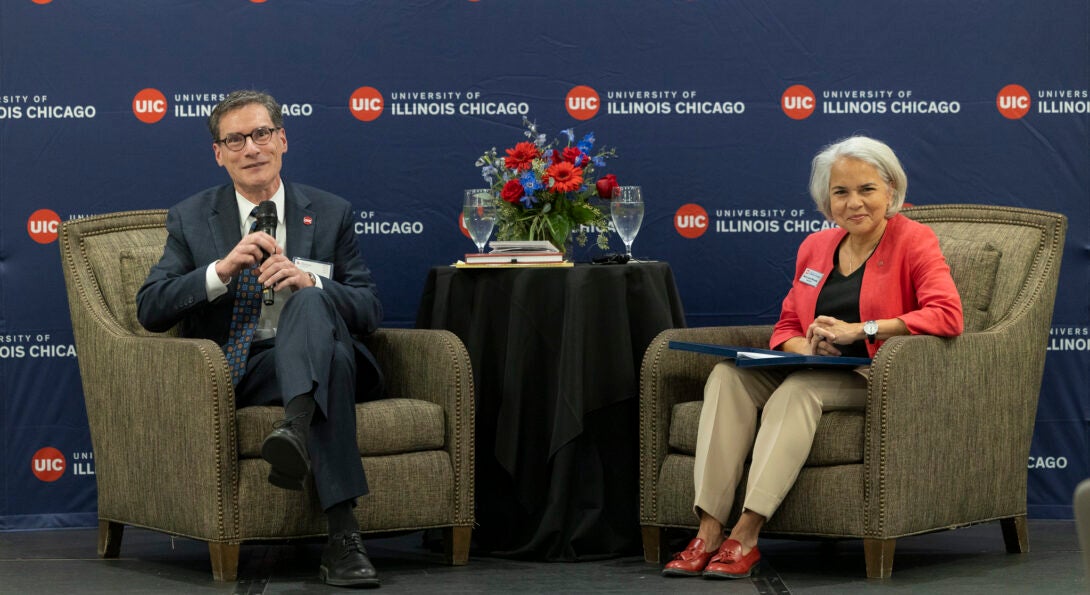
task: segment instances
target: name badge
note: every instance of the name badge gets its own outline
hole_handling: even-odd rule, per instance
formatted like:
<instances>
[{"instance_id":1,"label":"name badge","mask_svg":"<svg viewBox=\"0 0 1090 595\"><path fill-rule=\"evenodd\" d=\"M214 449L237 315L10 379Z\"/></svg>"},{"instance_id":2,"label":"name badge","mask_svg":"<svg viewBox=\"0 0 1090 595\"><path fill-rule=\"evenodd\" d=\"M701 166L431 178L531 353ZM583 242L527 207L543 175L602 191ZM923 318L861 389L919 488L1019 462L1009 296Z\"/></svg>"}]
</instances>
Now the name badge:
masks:
<instances>
[{"instance_id":1,"label":"name badge","mask_svg":"<svg viewBox=\"0 0 1090 595\"><path fill-rule=\"evenodd\" d=\"M297 257L293 259L294 264L302 271L314 274L328 279L332 279L332 263L310 260Z\"/></svg>"},{"instance_id":2,"label":"name badge","mask_svg":"<svg viewBox=\"0 0 1090 595\"><path fill-rule=\"evenodd\" d=\"M807 267L799 280L805 284L816 288L824 276L824 274Z\"/></svg>"}]
</instances>

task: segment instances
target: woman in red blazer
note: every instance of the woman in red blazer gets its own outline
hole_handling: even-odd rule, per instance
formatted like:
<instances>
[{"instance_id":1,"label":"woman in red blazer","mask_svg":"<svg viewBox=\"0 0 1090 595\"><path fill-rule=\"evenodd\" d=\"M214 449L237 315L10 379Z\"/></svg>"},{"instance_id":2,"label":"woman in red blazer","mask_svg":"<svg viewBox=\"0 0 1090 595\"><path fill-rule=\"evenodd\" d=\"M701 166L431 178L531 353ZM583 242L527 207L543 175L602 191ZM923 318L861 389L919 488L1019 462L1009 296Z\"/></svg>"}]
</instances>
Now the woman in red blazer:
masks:
<instances>
[{"instance_id":1,"label":"woman in red blazer","mask_svg":"<svg viewBox=\"0 0 1090 595\"><path fill-rule=\"evenodd\" d=\"M933 230L898 213L904 202L907 180L900 162L888 145L867 137L851 137L823 149L813 160L809 190L819 210L838 226L809 235L798 250L794 279L771 338L771 348L802 354L872 357L885 339L896 335L919 334L954 337L963 331L962 304ZM757 543L760 530L788 493L807 457L822 411L864 407L867 389L866 370L799 370L738 368L726 360L716 365L707 382L696 447L694 511L701 521L697 536L662 570L665 576L703 576L707 578L748 577L761 558ZM742 515L727 536L723 530L748 456L751 462ZM756 431L758 412L762 420Z\"/></svg>"}]
</instances>

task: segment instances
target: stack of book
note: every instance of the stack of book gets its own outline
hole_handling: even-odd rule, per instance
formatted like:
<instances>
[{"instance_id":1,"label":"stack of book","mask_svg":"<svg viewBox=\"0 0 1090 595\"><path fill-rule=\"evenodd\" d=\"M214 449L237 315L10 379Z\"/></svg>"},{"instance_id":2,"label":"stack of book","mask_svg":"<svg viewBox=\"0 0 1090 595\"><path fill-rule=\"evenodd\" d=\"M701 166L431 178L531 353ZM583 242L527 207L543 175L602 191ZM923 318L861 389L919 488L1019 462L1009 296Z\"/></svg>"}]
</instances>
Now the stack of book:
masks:
<instances>
[{"instance_id":1,"label":"stack of book","mask_svg":"<svg viewBox=\"0 0 1090 595\"><path fill-rule=\"evenodd\" d=\"M547 241L492 241L490 245L491 251L487 253L472 253L466 254L464 260L457 266L500 265L543 265L562 266L566 264L563 254L554 245Z\"/></svg>"}]
</instances>

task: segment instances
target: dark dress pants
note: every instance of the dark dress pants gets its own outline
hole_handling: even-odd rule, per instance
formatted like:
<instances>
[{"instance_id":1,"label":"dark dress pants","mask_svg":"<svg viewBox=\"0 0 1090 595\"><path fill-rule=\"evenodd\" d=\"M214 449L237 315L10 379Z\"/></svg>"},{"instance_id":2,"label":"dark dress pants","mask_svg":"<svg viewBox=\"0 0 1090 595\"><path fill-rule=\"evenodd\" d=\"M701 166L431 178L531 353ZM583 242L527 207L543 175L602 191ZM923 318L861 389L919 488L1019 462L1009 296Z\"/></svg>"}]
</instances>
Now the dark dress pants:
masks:
<instances>
[{"instance_id":1,"label":"dark dress pants","mask_svg":"<svg viewBox=\"0 0 1090 595\"><path fill-rule=\"evenodd\" d=\"M356 363L353 339L329 295L317 288L303 288L291 295L280 314L276 338L256 342L252 345L245 373L236 388L236 406L241 407L260 405L285 405L295 397L312 391L317 405L307 443L317 492L323 511L340 502L366 495L368 488L356 441L355 405L356 401Z\"/></svg>"}]
</instances>

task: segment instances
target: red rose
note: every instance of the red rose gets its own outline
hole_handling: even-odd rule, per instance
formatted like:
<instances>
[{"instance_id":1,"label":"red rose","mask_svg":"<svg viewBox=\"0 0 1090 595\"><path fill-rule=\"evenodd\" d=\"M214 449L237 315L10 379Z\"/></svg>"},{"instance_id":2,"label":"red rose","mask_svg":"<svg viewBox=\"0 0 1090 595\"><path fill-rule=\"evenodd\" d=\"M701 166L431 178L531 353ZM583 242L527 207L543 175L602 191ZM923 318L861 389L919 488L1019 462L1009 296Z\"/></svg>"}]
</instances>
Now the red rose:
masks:
<instances>
[{"instance_id":1,"label":"red rose","mask_svg":"<svg viewBox=\"0 0 1090 595\"><path fill-rule=\"evenodd\" d=\"M577 160L583 152L577 147L567 147L563 149L561 160L570 163L575 164Z\"/></svg>"},{"instance_id":2,"label":"red rose","mask_svg":"<svg viewBox=\"0 0 1090 595\"><path fill-rule=\"evenodd\" d=\"M521 142L511 149L506 149L507 157L505 162L507 168L517 170L526 170L531 168L533 159L539 157L539 149L531 142Z\"/></svg>"},{"instance_id":3,"label":"red rose","mask_svg":"<svg viewBox=\"0 0 1090 595\"><path fill-rule=\"evenodd\" d=\"M619 187L614 174L608 174L600 178L596 183L596 187L598 196L603 199L611 199L614 188Z\"/></svg>"},{"instance_id":4,"label":"red rose","mask_svg":"<svg viewBox=\"0 0 1090 595\"><path fill-rule=\"evenodd\" d=\"M513 203L518 203L520 198L524 195L524 189L518 180L511 179L506 183L501 192L501 196L506 202Z\"/></svg>"},{"instance_id":5,"label":"red rose","mask_svg":"<svg viewBox=\"0 0 1090 595\"><path fill-rule=\"evenodd\" d=\"M562 162L548 168L545 173L544 178L553 180L552 190L556 192L569 192L578 190L583 183L582 169L567 162Z\"/></svg>"}]
</instances>

